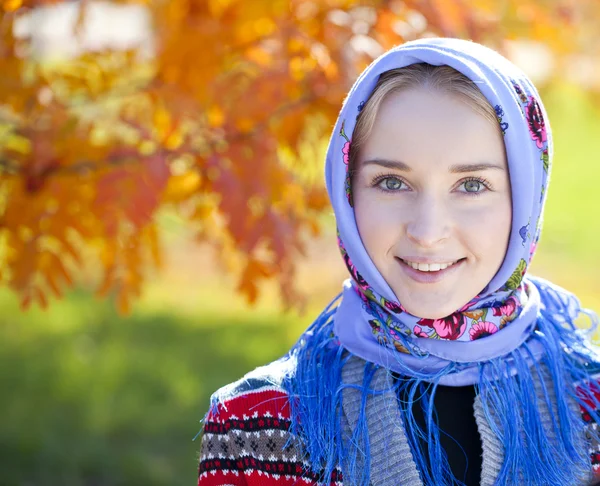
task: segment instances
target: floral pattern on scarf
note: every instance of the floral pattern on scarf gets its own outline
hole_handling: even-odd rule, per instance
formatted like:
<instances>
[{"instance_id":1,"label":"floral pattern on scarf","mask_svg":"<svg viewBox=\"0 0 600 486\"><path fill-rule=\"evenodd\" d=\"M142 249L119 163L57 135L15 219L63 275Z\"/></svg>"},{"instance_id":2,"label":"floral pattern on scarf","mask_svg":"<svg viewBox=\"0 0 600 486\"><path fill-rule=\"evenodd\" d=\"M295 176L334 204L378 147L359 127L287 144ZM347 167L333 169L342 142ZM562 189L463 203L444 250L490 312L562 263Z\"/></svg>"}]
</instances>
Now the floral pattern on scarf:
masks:
<instances>
[{"instance_id":1,"label":"floral pattern on scarf","mask_svg":"<svg viewBox=\"0 0 600 486\"><path fill-rule=\"evenodd\" d=\"M503 122L504 112L502 108L499 104L494 107L497 119L501 129L501 130L504 136L509 126L508 122Z\"/></svg>"},{"instance_id":2,"label":"floral pattern on scarf","mask_svg":"<svg viewBox=\"0 0 600 486\"><path fill-rule=\"evenodd\" d=\"M545 122L541 110L537 101L533 96L529 96L526 111L527 122L532 139L535 141L538 148L543 149L547 140L547 136Z\"/></svg>"},{"instance_id":3,"label":"floral pattern on scarf","mask_svg":"<svg viewBox=\"0 0 600 486\"><path fill-rule=\"evenodd\" d=\"M467 317L460 311L455 313L441 319L421 319L417 322L422 326L426 326L434 331L430 334L423 332L421 333L421 337L427 337L440 338L450 340L457 340L464 334L467 324Z\"/></svg>"},{"instance_id":4,"label":"floral pattern on scarf","mask_svg":"<svg viewBox=\"0 0 600 486\"><path fill-rule=\"evenodd\" d=\"M345 123L343 122L341 127L340 134L346 141L343 147L342 146L343 161L346 167L345 186L346 197L349 205L353 207L352 193L351 186L351 176L349 168L351 141L346 134L344 128Z\"/></svg>"},{"instance_id":5,"label":"floral pattern on scarf","mask_svg":"<svg viewBox=\"0 0 600 486\"><path fill-rule=\"evenodd\" d=\"M498 327L491 322L487 321L482 321L482 322L474 324L469 331L470 339L474 340L486 337L492 335L498 331Z\"/></svg>"}]
</instances>

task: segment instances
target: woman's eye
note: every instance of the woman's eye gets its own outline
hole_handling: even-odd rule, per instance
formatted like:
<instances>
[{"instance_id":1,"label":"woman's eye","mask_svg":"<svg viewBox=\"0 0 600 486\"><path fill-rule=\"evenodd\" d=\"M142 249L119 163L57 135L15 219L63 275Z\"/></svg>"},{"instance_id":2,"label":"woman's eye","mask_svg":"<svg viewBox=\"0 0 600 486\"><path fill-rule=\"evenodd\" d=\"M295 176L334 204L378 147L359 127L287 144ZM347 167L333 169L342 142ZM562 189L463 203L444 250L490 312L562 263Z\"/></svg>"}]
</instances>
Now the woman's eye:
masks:
<instances>
[{"instance_id":1,"label":"woman's eye","mask_svg":"<svg viewBox=\"0 0 600 486\"><path fill-rule=\"evenodd\" d=\"M400 189L403 183L402 181L396 178L392 177L389 177L382 179L378 184L379 187L385 190L390 191L396 191Z\"/></svg>"},{"instance_id":2,"label":"woman's eye","mask_svg":"<svg viewBox=\"0 0 600 486\"><path fill-rule=\"evenodd\" d=\"M485 187L483 183L479 181L475 180L468 180L463 183L463 184L465 188L465 192L474 193L482 192Z\"/></svg>"}]
</instances>

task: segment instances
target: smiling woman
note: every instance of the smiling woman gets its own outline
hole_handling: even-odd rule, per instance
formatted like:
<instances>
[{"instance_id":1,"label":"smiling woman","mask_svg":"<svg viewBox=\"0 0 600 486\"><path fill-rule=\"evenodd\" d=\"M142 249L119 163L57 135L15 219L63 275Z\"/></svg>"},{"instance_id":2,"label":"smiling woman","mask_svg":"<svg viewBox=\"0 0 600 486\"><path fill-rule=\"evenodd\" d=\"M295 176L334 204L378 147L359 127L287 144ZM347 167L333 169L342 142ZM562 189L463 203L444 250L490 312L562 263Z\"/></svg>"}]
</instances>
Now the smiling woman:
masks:
<instances>
[{"instance_id":1,"label":"smiling woman","mask_svg":"<svg viewBox=\"0 0 600 486\"><path fill-rule=\"evenodd\" d=\"M535 87L522 72L497 53L475 43L453 39L424 39L399 46L379 58L361 75L345 101L328 148L325 177L338 228L338 244L351 278L345 282L341 295L328 306L285 357L216 392L206 418L199 472L199 485L337 484L366 485L595 485L600 464L600 439L595 422L600 422L600 355L585 332L576 329L575 320L584 313L597 325L597 316L581 307L575 295L527 272L541 235L542 217L551 167L552 139L545 111Z\"/></svg>"},{"instance_id":2,"label":"smiling woman","mask_svg":"<svg viewBox=\"0 0 600 486\"><path fill-rule=\"evenodd\" d=\"M350 153L354 208L358 229L369 256L407 311L414 315L434 319L449 315L479 293L498 271L504 259L510 236L511 222L511 191L502 133L493 109L472 81L448 66L435 67L425 64L417 64L393 71L381 77L371 96L360 113L353 136L362 143L353 144ZM483 221L495 221L495 238L473 238L473 231ZM460 80L461 92L452 83Z\"/></svg>"}]
</instances>

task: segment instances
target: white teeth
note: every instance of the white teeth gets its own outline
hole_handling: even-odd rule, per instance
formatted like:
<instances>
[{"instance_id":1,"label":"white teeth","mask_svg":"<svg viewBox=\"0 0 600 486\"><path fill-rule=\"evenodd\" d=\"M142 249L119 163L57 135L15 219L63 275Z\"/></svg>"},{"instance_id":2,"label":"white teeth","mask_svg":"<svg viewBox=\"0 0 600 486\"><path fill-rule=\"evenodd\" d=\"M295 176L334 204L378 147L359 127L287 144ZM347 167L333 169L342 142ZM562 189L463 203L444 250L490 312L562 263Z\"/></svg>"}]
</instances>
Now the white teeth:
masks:
<instances>
[{"instance_id":1,"label":"white teeth","mask_svg":"<svg viewBox=\"0 0 600 486\"><path fill-rule=\"evenodd\" d=\"M408 265L417 270L425 272L434 272L442 270L447 268L457 262L443 263L442 264L436 263L432 264L418 263L405 261Z\"/></svg>"}]
</instances>

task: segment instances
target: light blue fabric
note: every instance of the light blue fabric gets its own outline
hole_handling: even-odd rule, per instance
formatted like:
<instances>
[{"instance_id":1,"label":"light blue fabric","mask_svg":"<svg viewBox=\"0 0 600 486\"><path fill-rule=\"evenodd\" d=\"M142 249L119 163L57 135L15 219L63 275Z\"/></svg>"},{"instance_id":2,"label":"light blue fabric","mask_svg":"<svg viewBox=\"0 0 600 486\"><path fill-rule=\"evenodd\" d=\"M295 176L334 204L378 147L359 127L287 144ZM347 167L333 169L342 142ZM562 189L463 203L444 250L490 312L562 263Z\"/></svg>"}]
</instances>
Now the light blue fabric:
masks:
<instances>
[{"instance_id":1,"label":"light blue fabric","mask_svg":"<svg viewBox=\"0 0 600 486\"><path fill-rule=\"evenodd\" d=\"M506 353L520 345L532 331L539 307L539 298L530 279L525 281L531 295L526 299L518 295L517 285L506 285L517 271L518 282L533 258L542 225L542 214L552 157L552 137L546 114L536 89L522 71L496 52L476 43L455 39L424 39L406 43L388 52L372 63L355 83L344 103L329 145L326 162L326 179L328 192L335 211L340 240L357 272L369 284L378 302L391 302L402 305L370 259L359 236L353 209L347 198L347 164L344 158L359 111L371 93L380 75L389 70L421 62L433 65L449 65L473 80L497 112L499 124L503 130L512 188L513 219L509 246L503 265L486 288L463 311L484 308L494 302L504 302L512 295L525 302L525 309L516 320L495 334L484 338L481 343L455 343L411 336L406 339L420 318L404 312L397 313L382 305L374 309L372 302L364 303L356 291L360 289L355 280L349 280L344 287L342 301L335 318L335 331L345 347L363 358L403 373L416 368L432 371L449 362L472 362ZM403 346L414 352L412 356L396 352L391 344L384 352L377 338L365 324L372 318L378 313L377 323L399 331ZM475 374L465 373L464 367L459 367L440 383L458 385L476 381ZM454 377L454 373L460 373L461 378ZM467 332L462 338L469 339ZM535 130L530 126L537 123Z\"/></svg>"}]
</instances>

